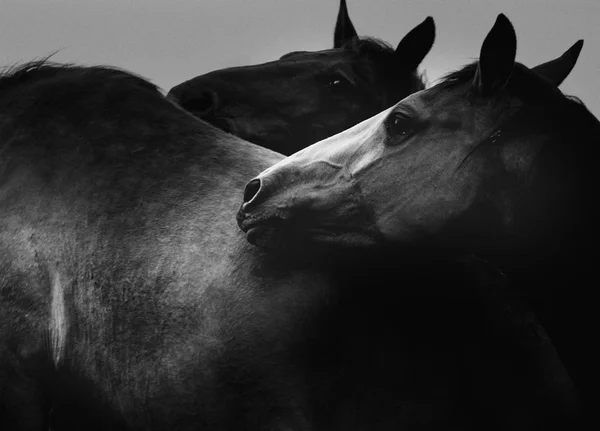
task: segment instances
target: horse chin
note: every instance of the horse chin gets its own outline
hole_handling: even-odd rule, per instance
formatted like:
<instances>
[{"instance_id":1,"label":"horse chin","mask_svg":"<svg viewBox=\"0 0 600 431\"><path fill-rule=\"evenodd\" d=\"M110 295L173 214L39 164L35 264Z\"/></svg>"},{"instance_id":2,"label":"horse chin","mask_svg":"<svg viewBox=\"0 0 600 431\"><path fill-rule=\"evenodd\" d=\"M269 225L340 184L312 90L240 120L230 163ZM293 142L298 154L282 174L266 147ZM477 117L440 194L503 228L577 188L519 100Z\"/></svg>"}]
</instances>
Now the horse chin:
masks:
<instances>
[{"instance_id":1,"label":"horse chin","mask_svg":"<svg viewBox=\"0 0 600 431\"><path fill-rule=\"evenodd\" d=\"M310 237L310 241L314 244L317 244L322 247L333 248L341 248L354 249L369 248L377 245L381 242L380 239L365 232L355 231L338 232L317 231L305 233Z\"/></svg>"},{"instance_id":2,"label":"horse chin","mask_svg":"<svg viewBox=\"0 0 600 431\"><path fill-rule=\"evenodd\" d=\"M257 226L248 229L246 233L248 242L251 244L262 248L276 250L284 250L291 247L290 241L286 241L285 235L284 237L279 230L268 226L263 225Z\"/></svg>"},{"instance_id":3,"label":"horse chin","mask_svg":"<svg viewBox=\"0 0 600 431\"><path fill-rule=\"evenodd\" d=\"M308 253L319 249L342 248L368 248L376 245L380 243L380 238L367 231L355 230L344 230L340 228L327 229L329 228L299 229L295 230L272 226L264 225L258 225L248 229L246 232L248 242L256 246L267 249L284 251L287 250L292 250L296 252L304 250Z\"/></svg>"}]
</instances>

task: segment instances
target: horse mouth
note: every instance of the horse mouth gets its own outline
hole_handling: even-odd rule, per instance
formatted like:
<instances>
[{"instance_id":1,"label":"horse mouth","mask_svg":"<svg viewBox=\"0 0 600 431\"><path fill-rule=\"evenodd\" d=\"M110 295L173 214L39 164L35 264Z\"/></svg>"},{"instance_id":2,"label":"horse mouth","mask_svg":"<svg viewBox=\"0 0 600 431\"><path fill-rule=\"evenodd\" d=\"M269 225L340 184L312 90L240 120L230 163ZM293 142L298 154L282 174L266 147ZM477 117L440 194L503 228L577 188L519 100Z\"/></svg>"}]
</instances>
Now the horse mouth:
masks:
<instances>
[{"instance_id":1,"label":"horse mouth","mask_svg":"<svg viewBox=\"0 0 600 431\"><path fill-rule=\"evenodd\" d=\"M285 240L285 236L280 234L281 232L268 226L262 225L257 225L259 226L252 227L247 230L246 235L247 241L252 245L267 249L280 250L285 249L291 242Z\"/></svg>"},{"instance_id":2,"label":"horse mouth","mask_svg":"<svg viewBox=\"0 0 600 431\"><path fill-rule=\"evenodd\" d=\"M236 216L239 228L246 234L248 242L259 247L280 249L278 248L285 248L285 244L291 242L285 240L285 236L289 236L289 229L285 228L283 219L276 217L271 217L258 219L250 217L240 209Z\"/></svg>"},{"instance_id":3,"label":"horse mouth","mask_svg":"<svg viewBox=\"0 0 600 431\"><path fill-rule=\"evenodd\" d=\"M245 234L249 243L262 248L277 250L294 249L319 246L323 247L338 246L371 246L379 243L380 239L374 230L364 224L348 223L319 223L315 220L310 221L304 218L284 219L274 216L259 220L251 220L241 210L238 214L238 225Z\"/></svg>"}]
</instances>

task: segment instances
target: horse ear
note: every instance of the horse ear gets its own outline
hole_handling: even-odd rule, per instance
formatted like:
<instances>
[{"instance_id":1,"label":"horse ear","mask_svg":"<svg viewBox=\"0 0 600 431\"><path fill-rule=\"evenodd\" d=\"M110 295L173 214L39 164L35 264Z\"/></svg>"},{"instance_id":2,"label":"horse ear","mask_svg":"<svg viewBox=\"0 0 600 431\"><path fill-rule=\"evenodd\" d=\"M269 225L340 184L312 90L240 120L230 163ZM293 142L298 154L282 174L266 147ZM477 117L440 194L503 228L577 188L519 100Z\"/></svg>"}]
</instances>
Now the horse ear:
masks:
<instances>
[{"instance_id":1,"label":"horse ear","mask_svg":"<svg viewBox=\"0 0 600 431\"><path fill-rule=\"evenodd\" d=\"M579 40L559 57L555 59L539 65L531 69L539 75L543 77L558 87L566 78L571 72L577 61L583 46L584 40Z\"/></svg>"},{"instance_id":2,"label":"horse ear","mask_svg":"<svg viewBox=\"0 0 600 431\"><path fill-rule=\"evenodd\" d=\"M431 15L409 32L399 43L395 51L396 58L400 61L404 69L412 71L416 69L431 49L435 40L435 24L433 19Z\"/></svg>"},{"instance_id":3,"label":"horse ear","mask_svg":"<svg viewBox=\"0 0 600 431\"><path fill-rule=\"evenodd\" d=\"M512 72L515 61L517 44L515 30L508 18L503 14L499 14L492 28L486 37L482 45L477 69L472 84L475 89L480 95L487 96L494 94L505 86Z\"/></svg>"},{"instance_id":4,"label":"horse ear","mask_svg":"<svg viewBox=\"0 0 600 431\"><path fill-rule=\"evenodd\" d=\"M345 42L350 40L358 35L349 17L345 0L341 0L335 28L334 33L334 48L339 48L343 46Z\"/></svg>"}]
</instances>

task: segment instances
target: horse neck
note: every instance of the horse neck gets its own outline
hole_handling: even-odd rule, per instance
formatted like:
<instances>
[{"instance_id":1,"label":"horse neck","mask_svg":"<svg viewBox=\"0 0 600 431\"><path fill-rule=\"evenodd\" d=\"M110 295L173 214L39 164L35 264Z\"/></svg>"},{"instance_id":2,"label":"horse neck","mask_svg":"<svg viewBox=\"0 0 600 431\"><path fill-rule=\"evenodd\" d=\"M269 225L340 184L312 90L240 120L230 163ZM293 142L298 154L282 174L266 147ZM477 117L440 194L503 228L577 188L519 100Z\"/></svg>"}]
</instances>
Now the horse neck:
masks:
<instances>
[{"instance_id":1,"label":"horse neck","mask_svg":"<svg viewBox=\"0 0 600 431\"><path fill-rule=\"evenodd\" d=\"M581 258L574 258L582 248L587 249L595 232L589 196L593 196L593 173L582 165L581 147L588 134L587 127L581 127L582 131L577 130L578 125L566 125L560 122L554 110L541 110L534 106L502 126L498 144L505 148L508 160L521 160L515 164L507 161L505 173L491 179L490 189L497 198L490 209L488 205L483 205L489 212L485 214L495 229L485 229L492 232L486 243L491 245L484 253L489 259L517 277L531 281L547 278L561 279L581 267L584 262ZM476 215L481 216L479 208Z\"/></svg>"},{"instance_id":2,"label":"horse neck","mask_svg":"<svg viewBox=\"0 0 600 431\"><path fill-rule=\"evenodd\" d=\"M540 205L540 211L525 211L525 215L517 213L516 222L509 231L501 232L497 240L490 239L493 245L481 253L486 259L496 264L516 282L531 284L559 283L566 282L576 273L581 274L589 265L591 254L582 250L593 250L596 231L591 222L591 214L578 199L568 199L560 205L545 205L532 199L533 206Z\"/></svg>"}]
</instances>

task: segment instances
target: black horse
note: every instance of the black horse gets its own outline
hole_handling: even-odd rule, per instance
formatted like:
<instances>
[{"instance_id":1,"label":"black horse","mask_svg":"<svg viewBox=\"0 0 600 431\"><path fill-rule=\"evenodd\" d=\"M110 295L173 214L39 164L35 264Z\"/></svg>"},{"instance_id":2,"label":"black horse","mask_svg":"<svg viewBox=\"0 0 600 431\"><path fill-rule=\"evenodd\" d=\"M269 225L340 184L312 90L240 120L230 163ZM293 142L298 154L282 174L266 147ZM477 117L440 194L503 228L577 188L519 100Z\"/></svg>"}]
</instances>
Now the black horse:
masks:
<instances>
[{"instance_id":1,"label":"black horse","mask_svg":"<svg viewBox=\"0 0 600 431\"><path fill-rule=\"evenodd\" d=\"M272 254L249 245L234 220L243 184L283 156L240 140L199 120L165 98L150 83L122 71L104 68L33 64L0 76L0 429L5 430L199 430L362 430L535 429L557 423L572 424L577 418L577 407L571 384L541 328L502 286L502 276L481 271L477 262L439 263L435 256L397 255L390 261L384 249L362 255L337 252Z\"/></svg>"},{"instance_id":2,"label":"black horse","mask_svg":"<svg viewBox=\"0 0 600 431\"><path fill-rule=\"evenodd\" d=\"M352 126L390 106L408 95L425 87L424 81L416 69L430 50L435 40L434 20L430 16L405 36L395 50L384 42L371 38L359 38L348 15L345 0L341 0L334 35L334 48L316 52L293 52L285 55L278 60L258 65L230 68L211 72L180 84L170 90L169 96L196 116L220 128L244 139L287 155Z\"/></svg>"},{"instance_id":3,"label":"black horse","mask_svg":"<svg viewBox=\"0 0 600 431\"><path fill-rule=\"evenodd\" d=\"M594 373L599 359L593 344L595 317L589 282L595 278L594 249L597 239L595 199L595 167L600 140L600 122L577 100L564 96L557 88L572 70L584 43L579 41L557 59L530 69L515 62L516 40L514 28L502 14L482 45L480 61L449 75L438 85L410 96L384 112L344 132L298 152L262 173L248 184L238 220L252 242L270 247L291 246L295 242L318 244L342 244L351 248L390 242L400 249L412 246L483 255L510 275L517 290L525 293L557 346L561 357L593 411L597 394Z\"/></svg>"}]
</instances>

